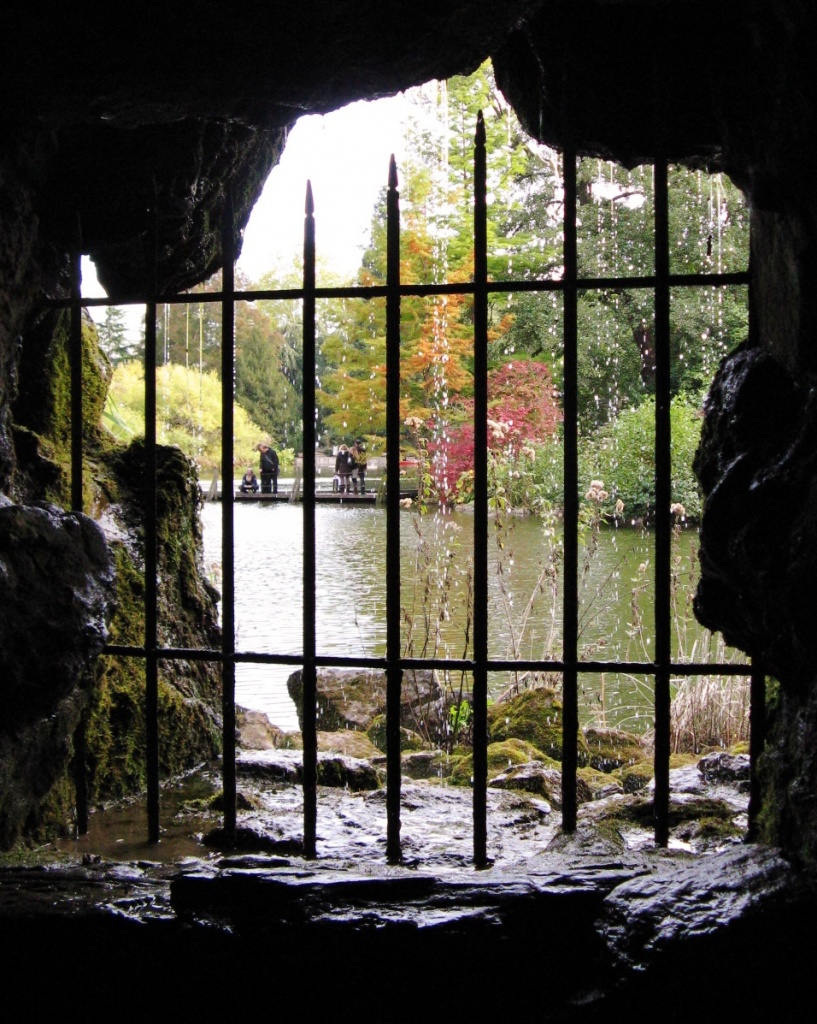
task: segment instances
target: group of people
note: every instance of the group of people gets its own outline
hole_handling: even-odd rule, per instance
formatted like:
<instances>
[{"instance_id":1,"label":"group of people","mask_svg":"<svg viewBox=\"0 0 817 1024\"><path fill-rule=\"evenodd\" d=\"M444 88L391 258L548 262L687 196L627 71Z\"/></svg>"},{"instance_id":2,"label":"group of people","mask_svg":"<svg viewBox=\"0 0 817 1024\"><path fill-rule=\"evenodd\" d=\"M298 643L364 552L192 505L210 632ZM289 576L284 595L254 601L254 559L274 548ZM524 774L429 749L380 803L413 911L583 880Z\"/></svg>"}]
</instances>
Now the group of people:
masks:
<instances>
[{"instance_id":1,"label":"group of people","mask_svg":"<svg viewBox=\"0 0 817 1024\"><path fill-rule=\"evenodd\" d=\"M339 448L335 464L335 474L333 478L333 489L343 493L365 494L365 478L367 462L365 443L362 438L357 438L351 448L342 443Z\"/></svg>"},{"instance_id":2,"label":"group of people","mask_svg":"<svg viewBox=\"0 0 817 1024\"><path fill-rule=\"evenodd\" d=\"M351 447L341 443L336 457L333 490L343 493L365 494L365 479L367 463L366 446L363 438L357 438ZM252 466L248 467L239 486L240 493L262 493L278 494L279 458L277 452L264 442L257 444L256 449L260 454L260 485Z\"/></svg>"},{"instance_id":3,"label":"group of people","mask_svg":"<svg viewBox=\"0 0 817 1024\"><path fill-rule=\"evenodd\" d=\"M277 452L266 443L259 443L255 448L260 454L260 493L278 494L279 459ZM251 466L246 470L239 487L240 493L255 493L259 491L259 482Z\"/></svg>"}]
</instances>

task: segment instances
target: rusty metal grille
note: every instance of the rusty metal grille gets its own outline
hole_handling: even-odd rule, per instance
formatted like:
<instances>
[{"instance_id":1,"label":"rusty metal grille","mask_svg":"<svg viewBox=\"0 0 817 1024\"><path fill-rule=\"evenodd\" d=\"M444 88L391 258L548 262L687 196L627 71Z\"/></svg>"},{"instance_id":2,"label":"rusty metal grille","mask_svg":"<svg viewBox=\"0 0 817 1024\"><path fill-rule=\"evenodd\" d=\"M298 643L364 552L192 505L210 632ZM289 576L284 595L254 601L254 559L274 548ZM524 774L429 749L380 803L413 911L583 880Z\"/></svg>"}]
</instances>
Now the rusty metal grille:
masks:
<instances>
[{"instance_id":1,"label":"rusty metal grille","mask_svg":"<svg viewBox=\"0 0 817 1024\"><path fill-rule=\"evenodd\" d=\"M485 130L480 116L475 137L474 279L466 284L408 285L400 280L399 190L394 160L390 166L387 200L387 276L385 286L329 288L316 287L314 211L311 188L306 186L302 285L301 289L237 291L235 287L231 203L227 203L223 241L225 262L222 293L162 294L155 288L138 300L147 304L145 351L146 422L145 525L145 635L142 647L108 646L107 654L143 659L146 671L148 839L159 840L160 806L157 673L160 660L207 660L221 665L223 684L223 748L224 830L228 843L236 841L235 678L237 663L278 664L303 668L303 731L304 847L307 857L316 857L317 765L316 677L320 667L382 669L387 677L387 810L386 859L393 864L401 860L400 694L403 672L416 668L468 671L473 677L473 863L480 868L492 860L487 840L488 673L508 670L559 673L563 688L562 827L573 832L577 821L578 674L629 672L653 679L655 735L654 834L658 846L669 841L670 676L746 674L746 665L682 663L672 660L670 594L670 289L749 284L749 273L687 275L669 273L667 162L655 162L655 272L643 277L578 278L576 206L576 152L564 151L563 277L559 279L489 281L487 269ZM222 313L222 452L224 464L231 464L233 447L234 313L237 300L300 300L303 305L303 366L316 366L316 299L339 297L385 297L387 312L387 480L399 476L400 307L404 296L472 294L474 305L475 470L474 475L474 597L473 656L469 659L408 658L401 655L400 596L399 487L386 489L387 552L386 655L375 658L320 656L316 653L315 468L313 460L303 459L303 655L236 651L233 488L224 488L222 503L222 642L220 650L165 649L158 644L156 559L156 314L159 303L220 302ZM583 292L614 287L648 290L654 297L656 369L655 435L655 646L653 661L578 660L578 527L578 301ZM563 421L564 473L563 655L559 660L500 660L488 658L488 591L487 358L489 293L533 291L561 293L563 308L564 368ZM72 319L72 502L78 511L82 506L81 308L85 305L117 305L117 296L91 301L80 298L79 251L73 262ZM755 768L762 745L765 677L757 664L751 670L751 765L750 832L758 815L758 793ZM303 452L315 451L315 373L303 372ZM81 777L77 786L80 829L88 824Z\"/></svg>"}]
</instances>

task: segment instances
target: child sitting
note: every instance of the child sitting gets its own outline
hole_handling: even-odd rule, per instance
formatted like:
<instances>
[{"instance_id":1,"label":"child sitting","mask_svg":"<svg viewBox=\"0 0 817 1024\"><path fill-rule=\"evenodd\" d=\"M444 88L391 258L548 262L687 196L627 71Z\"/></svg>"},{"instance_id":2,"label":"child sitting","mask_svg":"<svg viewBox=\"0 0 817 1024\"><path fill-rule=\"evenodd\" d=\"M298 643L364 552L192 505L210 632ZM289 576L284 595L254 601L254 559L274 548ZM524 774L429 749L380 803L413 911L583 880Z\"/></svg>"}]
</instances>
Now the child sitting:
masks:
<instances>
[{"instance_id":1,"label":"child sitting","mask_svg":"<svg viewBox=\"0 0 817 1024\"><path fill-rule=\"evenodd\" d=\"M241 481L239 489L241 493L256 492L259 490L259 484L252 467L248 467Z\"/></svg>"}]
</instances>

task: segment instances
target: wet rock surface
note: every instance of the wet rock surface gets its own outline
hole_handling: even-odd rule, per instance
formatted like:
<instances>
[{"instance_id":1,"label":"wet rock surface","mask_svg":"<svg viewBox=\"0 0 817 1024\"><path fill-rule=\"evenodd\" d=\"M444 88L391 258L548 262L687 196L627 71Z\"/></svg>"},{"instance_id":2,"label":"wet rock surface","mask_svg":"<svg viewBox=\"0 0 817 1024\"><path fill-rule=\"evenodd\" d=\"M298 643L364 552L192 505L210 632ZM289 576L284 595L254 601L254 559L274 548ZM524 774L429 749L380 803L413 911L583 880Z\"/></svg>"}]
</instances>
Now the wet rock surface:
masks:
<instances>
[{"instance_id":1,"label":"wet rock surface","mask_svg":"<svg viewBox=\"0 0 817 1024\"><path fill-rule=\"evenodd\" d=\"M817 455L817 394L811 374L794 374L778 357L759 349L743 348L723 360L705 405L705 420L694 467L706 496L700 546L701 577L695 600L696 617L709 628L722 630L727 641L751 653L779 684L769 707L766 750L760 763L766 833L804 863L817 863L817 691L813 663L814 620L817 613L813 582L817 568L817 504L813 499Z\"/></svg>"},{"instance_id":2,"label":"wet rock surface","mask_svg":"<svg viewBox=\"0 0 817 1024\"><path fill-rule=\"evenodd\" d=\"M672 973L695 971L713 988L707 1006L726 1009L727 992L718 982L734 973L734 955L751 964L768 928L776 939L774 958L798 962L797 942L783 925L799 922L815 900L780 854L730 837L704 841L674 839L668 851L651 845L648 798L620 795L581 804L577 833L563 836L547 801L527 792L491 789L488 794L488 847L494 862L483 872L472 867L471 794L469 788L402 779L402 864L388 865L385 858L385 790L354 791L344 786L318 787L318 860L302 858L303 802L301 787L274 777L275 766L289 766L289 779L297 775L298 750L243 750L238 760L238 850L222 853L218 765L207 767L162 792L165 833L159 846L144 843L145 813L138 803L91 816L92 836L58 846L75 864L0 870L0 926L16 934L8 967L39 1009L51 1009L54 997L33 985L33 972L49 952L66 985L84 963L94 963L95 999L113 995L117 960L166 976L165 958L172 957L175 987L163 996L163 1006L183 1012L229 1012L237 997L243 1010L301 1012L305 1005L336 1015L338 994L355 1003L356 1020L384 1013L400 1021L418 1014L412 976L437 1013L527 1012L544 1021L618 1021L658 998L664 1020L683 1019L667 990ZM671 772L672 808L703 807L720 800L732 817L746 807L740 788L746 758L714 754ZM135 995L134 1009L147 1010L152 998L149 985ZM746 980L727 996L733 1006L744 1006ZM235 975L260 979L236 996Z\"/></svg>"},{"instance_id":3,"label":"wet rock surface","mask_svg":"<svg viewBox=\"0 0 817 1024\"><path fill-rule=\"evenodd\" d=\"M16 939L5 960L12 994L25 989L28 1007L42 1011L57 1006L56 985L69 984L92 964L95 978L92 1002L113 996L123 969L149 972L129 1000L130 1010L146 1011L168 971L164 959L172 956L174 983L161 998L164 1009L255 1012L274 1000L277 1011L298 1012L305 1005L324 1014L356 1002L355 1019L374 1019L375 1012L400 1020L416 1019L418 998L431 1000L436 1013L528 1012L541 1021L629 1020L633 1013L660 1009L661 1020L688 1020L689 1003L675 991L688 982L714 1013L776 1007L782 1017L813 984L802 970L807 954L796 930L815 909L814 897L775 850L742 845L708 857L692 858L665 852L627 854L541 852L514 866L495 866L489 870L392 867L363 860L353 867L327 858L310 863L294 855L248 853L186 860L167 867L151 861L0 871L0 923ZM763 989L752 1002L751 972L771 965L782 973L764 976ZM32 984L44 958L49 958L49 987ZM257 979L236 994L235 976Z\"/></svg>"},{"instance_id":4,"label":"wet rock surface","mask_svg":"<svg viewBox=\"0 0 817 1024\"><path fill-rule=\"evenodd\" d=\"M0 848L7 848L32 816L70 760L72 736L90 694L92 661L108 640L107 621L112 611L114 596L114 564L99 525L81 514L68 513L49 505L36 506L0 505L0 733Z\"/></svg>"},{"instance_id":5,"label":"wet rock surface","mask_svg":"<svg viewBox=\"0 0 817 1024\"><path fill-rule=\"evenodd\" d=\"M696 617L709 628L722 630L727 642L764 659L767 669L789 687L802 687L810 677L811 626L817 606L813 597L813 580L817 565L815 503L804 499L813 485L817 432L817 400L807 381L795 378L772 354L745 347L723 360L705 403L703 431L694 466L705 495L700 552L701 576L695 601Z\"/></svg>"}]
</instances>

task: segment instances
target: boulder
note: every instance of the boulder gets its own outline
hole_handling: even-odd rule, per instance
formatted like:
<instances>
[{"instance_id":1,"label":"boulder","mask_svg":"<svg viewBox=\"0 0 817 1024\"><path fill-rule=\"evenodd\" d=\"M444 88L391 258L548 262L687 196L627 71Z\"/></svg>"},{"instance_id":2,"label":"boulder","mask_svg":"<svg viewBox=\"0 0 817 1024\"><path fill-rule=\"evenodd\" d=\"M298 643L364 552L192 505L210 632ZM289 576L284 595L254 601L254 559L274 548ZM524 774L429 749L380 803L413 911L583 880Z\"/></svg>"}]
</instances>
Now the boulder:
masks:
<instances>
[{"instance_id":1,"label":"boulder","mask_svg":"<svg viewBox=\"0 0 817 1024\"><path fill-rule=\"evenodd\" d=\"M113 608L115 577L113 560L101 528L83 514L64 512L50 505L26 507L5 502L0 509L0 847L8 847L26 826L37 820L41 807L57 780L66 772L72 753L72 738L89 699L92 682L91 664L108 639L108 620Z\"/></svg>"},{"instance_id":2,"label":"boulder","mask_svg":"<svg viewBox=\"0 0 817 1024\"><path fill-rule=\"evenodd\" d=\"M750 759L748 754L734 754L716 751L708 754L700 759L697 766L698 770L707 782L732 783L740 788L747 784L750 778Z\"/></svg>"},{"instance_id":3,"label":"boulder","mask_svg":"<svg viewBox=\"0 0 817 1024\"><path fill-rule=\"evenodd\" d=\"M386 712L386 677L383 671L361 670L320 669L317 678L318 724L323 731L336 731L350 729L365 732ZM438 735L443 724L446 720L447 708L445 693L433 671L406 673L401 690L401 725L430 741L432 736ZM302 672L298 670L290 675L287 681L287 689L295 705L300 728L303 729L303 687Z\"/></svg>"},{"instance_id":4,"label":"boulder","mask_svg":"<svg viewBox=\"0 0 817 1024\"><path fill-rule=\"evenodd\" d=\"M350 730L344 730L333 732L318 732L317 738L319 753L336 753L357 759L370 760L379 756L381 752L371 741L366 734Z\"/></svg>"},{"instance_id":5,"label":"boulder","mask_svg":"<svg viewBox=\"0 0 817 1024\"><path fill-rule=\"evenodd\" d=\"M642 737L628 732L609 728L595 727L583 730L589 754L589 766L604 772L611 772L628 764L632 764L644 758L647 753L647 746Z\"/></svg>"},{"instance_id":6,"label":"boulder","mask_svg":"<svg viewBox=\"0 0 817 1024\"><path fill-rule=\"evenodd\" d=\"M267 715L259 711L249 710L236 707L236 735L237 743L240 748L255 750L275 749L284 745L284 738L286 734L279 728L271 723Z\"/></svg>"},{"instance_id":7,"label":"boulder","mask_svg":"<svg viewBox=\"0 0 817 1024\"><path fill-rule=\"evenodd\" d=\"M249 751L239 754L236 759L237 776L260 781L275 781L301 785L303 778L303 754L299 751L277 750L258 751ZM318 785L348 789L354 792L379 789L381 784L379 774L373 765L366 760L342 755L318 752Z\"/></svg>"},{"instance_id":8,"label":"boulder","mask_svg":"<svg viewBox=\"0 0 817 1024\"><path fill-rule=\"evenodd\" d=\"M515 738L511 738L503 741L489 744L487 750L487 775L490 780L516 765L520 765L533 761L544 763L549 767L558 770L558 765L529 742ZM471 785L473 774L473 753L452 754L452 762L451 783L458 785Z\"/></svg>"},{"instance_id":9,"label":"boulder","mask_svg":"<svg viewBox=\"0 0 817 1024\"><path fill-rule=\"evenodd\" d=\"M497 742L512 738L528 741L544 754L558 761L562 759L562 704L555 691L547 687L527 690L491 705L488 710L488 722L490 741ZM589 753L585 739L581 733L576 733L580 764L587 764Z\"/></svg>"},{"instance_id":10,"label":"boulder","mask_svg":"<svg viewBox=\"0 0 817 1024\"><path fill-rule=\"evenodd\" d=\"M411 751L402 755L401 760L401 769L404 776L415 780L444 779L449 777L453 769L453 762L451 756L439 750L423 750L421 751Z\"/></svg>"}]
</instances>

